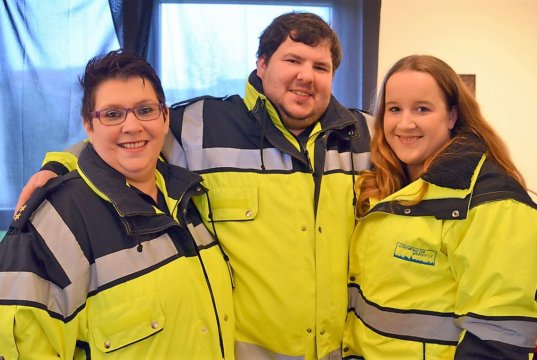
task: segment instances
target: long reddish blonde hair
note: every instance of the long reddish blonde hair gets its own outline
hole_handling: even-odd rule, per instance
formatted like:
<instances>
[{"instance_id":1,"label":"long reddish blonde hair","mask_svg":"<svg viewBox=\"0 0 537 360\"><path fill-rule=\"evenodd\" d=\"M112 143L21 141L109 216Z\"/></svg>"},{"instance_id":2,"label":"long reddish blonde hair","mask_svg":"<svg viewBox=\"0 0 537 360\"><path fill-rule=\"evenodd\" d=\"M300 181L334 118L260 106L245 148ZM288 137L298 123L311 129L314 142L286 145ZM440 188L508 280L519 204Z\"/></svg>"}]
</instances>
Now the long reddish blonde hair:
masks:
<instances>
[{"instance_id":1,"label":"long reddish blonde hair","mask_svg":"<svg viewBox=\"0 0 537 360\"><path fill-rule=\"evenodd\" d=\"M369 198L382 199L407 185L410 181L404 169L404 165L397 157L388 144L385 138L384 127L385 99L386 83L393 74L404 70L408 70L428 73L434 78L445 96L446 104L450 110L454 105L458 110L458 116L454 127L451 132L451 140L425 163L423 171L424 173L439 156L446 147L454 141L464 142L466 135L473 134L481 138L487 148L487 156L495 161L505 173L513 177L527 190L523 177L510 158L508 150L505 144L485 119L481 113L479 105L455 71L443 61L435 57L426 55L411 55L396 62L389 70L383 80L374 106L375 124L375 131L371 144L371 155L372 169L361 172L362 180L358 185L359 194L357 204L357 216L363 216L369 208ZM421 200L426 191L424 187L418 197L417 203Z\"/></svg>"}]
</instances>

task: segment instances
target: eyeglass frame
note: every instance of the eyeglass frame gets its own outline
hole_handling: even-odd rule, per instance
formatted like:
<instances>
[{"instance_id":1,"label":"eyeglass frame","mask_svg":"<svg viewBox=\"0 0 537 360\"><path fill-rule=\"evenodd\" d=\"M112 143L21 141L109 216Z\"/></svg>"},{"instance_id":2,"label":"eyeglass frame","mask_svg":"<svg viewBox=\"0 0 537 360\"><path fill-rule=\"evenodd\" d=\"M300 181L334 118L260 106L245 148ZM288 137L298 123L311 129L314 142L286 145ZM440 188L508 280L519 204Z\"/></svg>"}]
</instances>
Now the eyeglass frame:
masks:
<instances>
[{"instance_id":1,"label":"eyeglass frame","mask_svg":"<svg viewBox=\"0 0 537 360\"><path fill-rule=\"evenodd\" d=\"M105 108L107 109L98 110L88 113L93 118L97 118L103 126L114 126L119 125L125 122L129 112L132 112L135 117L140 121L153 121L159 118L165 106L165 103L158 103L159 112L157 116L153 119L140 119L137 115L135 111L138 108L152 104L156 104L155 103L143 104L131 108L115 107ZM125 110L125 115L122 121L117 123L111 124L105 124L100 117L102 112L108 111L109 110Z\"/></svg>"}]
</instances>

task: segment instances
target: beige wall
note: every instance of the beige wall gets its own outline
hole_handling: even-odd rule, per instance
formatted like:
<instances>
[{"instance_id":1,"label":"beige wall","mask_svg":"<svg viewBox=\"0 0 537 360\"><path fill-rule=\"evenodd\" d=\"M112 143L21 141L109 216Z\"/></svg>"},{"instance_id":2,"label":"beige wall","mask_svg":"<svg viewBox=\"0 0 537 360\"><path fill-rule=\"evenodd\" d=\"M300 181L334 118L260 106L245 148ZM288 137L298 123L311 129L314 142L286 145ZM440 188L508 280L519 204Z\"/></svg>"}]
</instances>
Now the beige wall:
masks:
<instances>
[{"instance_id":1,"label":"beige wall","mask_svg":"<svg viewBox=\"0 0 537 360\"><path fill-rule=\"evenodd\" d=\"M379 82L389 67L401 57L412 54L429 54L441 58L453 67L459 74L476 74L476 95L485 116L506 142L516 164L522 172L530 188L537 192L537 114L537 0L382 0L379 53Z\"/></svg>"}]
</instances>

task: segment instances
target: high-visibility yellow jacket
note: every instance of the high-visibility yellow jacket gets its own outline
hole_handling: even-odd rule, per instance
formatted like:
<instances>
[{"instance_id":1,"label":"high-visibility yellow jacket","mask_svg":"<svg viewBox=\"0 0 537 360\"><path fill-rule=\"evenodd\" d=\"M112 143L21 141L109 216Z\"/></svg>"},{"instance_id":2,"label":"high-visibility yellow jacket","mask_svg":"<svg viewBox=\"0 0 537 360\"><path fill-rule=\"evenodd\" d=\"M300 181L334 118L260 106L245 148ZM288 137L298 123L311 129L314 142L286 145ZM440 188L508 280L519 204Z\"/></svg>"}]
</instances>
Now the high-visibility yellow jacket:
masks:
<instances>
[{"instance_id":1,"label":"high-visibility yellow jacket","mask_svg":"<svg viewBox=\"0 0 537 360\"><path fill-rule=\"evenodd\" d=\"M134 188L127 186L124 177L108 166L90 146L81 154L77 170L50 182L43 189L36 192L24 209L19 212L6 237L0 244L0 357L5 360L20 359L234 359L234 317L230 274L221 250L201 221L191 199L202 195L205 191L200 185L200 176L160 162L156 173L157 185L162 195L158 206Z\"/></svg>"},{"instance_id":2,"label":"high-visibility yellow jacket","mask_svg":"<svg viewBox=\"0 0 537 360\"><path fill-rule=\"evenodd\" d=\"M349 239L354 226L353 193L354 173L369 166L369 131L365 117L360 112L351 112L332 99L326 112L310 132L296 139L284 126L272 105L261 92L261 81L254 73L250 76L244 100L238 96L222 99L206 98L186 104L172 106L170 126L176 140L166 145L164 153L169 161L183 165L203 176L204 184L209 190L210 208L206 199L194 200L209 229L212 217L215 229L231 262L235 281L234 300L237 319L236 340L237 359L317 359L341 356L341 340L347 304L346 281Z\"/></svg>"},{"instance_id":3,"label":"high-visibility yellow jacket","mask_svg":"<svg viewBox=\"0 0 537 360\"><path fill-rule=\"evenodd\" d=\"M236 285L233 294L236 316L236 355L238 359L324 359L341 357L341 341L347 306L348 243L354 227L353 182L358 171L369 167L370 124L362 112L347 110L333 98L321 119L309 130L297 138L285 128L275 109L261 92L261 81L253 71L249 78L244 99L238 96L223 98L203 97L172 106L170 113L170 133L162 151L168 162L185 167L202 175L204 185L209 191L210 207L207 199L193 199L207 227L216 232L230 260ZM45 161L58 160L68 164L67 154L50 153Z\"/></svg>"},{"instance_id":4,"label":"high-visibility yellow jacket","mask_svg":"<svg viewBox=\"0 0 537 360\"><path fill-rule=\"evenodd\" d=\"M473 148L461 147L455 143L445 152L451 152L454 156L435 165L419 179L381 201L373 202L370 210L359 222L351 239L349 282L349 311L344 334L343 354L346 358L385 359L528 359L537 339L537 206L519 184L503 173L485 154L481 144ZM400 200L413 200L424 181L430 184L424 200L416 205L406 205Z\"/></svg>"}]
</instances>

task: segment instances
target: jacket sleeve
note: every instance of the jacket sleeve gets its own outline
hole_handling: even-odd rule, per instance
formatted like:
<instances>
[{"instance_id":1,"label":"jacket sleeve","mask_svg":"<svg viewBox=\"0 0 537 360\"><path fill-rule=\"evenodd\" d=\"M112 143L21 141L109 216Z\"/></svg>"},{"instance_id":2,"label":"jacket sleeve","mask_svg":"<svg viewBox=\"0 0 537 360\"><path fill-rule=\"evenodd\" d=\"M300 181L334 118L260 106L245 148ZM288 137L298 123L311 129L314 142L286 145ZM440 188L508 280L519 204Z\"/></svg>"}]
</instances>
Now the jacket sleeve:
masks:
<instances>
[{"instance_id":1,"label":"jacket sleeve","mask_svg":"<svg viewBox=\"0 0 537 360\"><path fill-rule=\"evenodd\" d=\"M453 222L451 227L446 233L447 247L450 264L458 285L455 306L456 322L463 330L456 353L456 359L528 359L537 338L537 304L536 300L537 282L537 210L531 206L512 199L485 202L471 209L466 220Z\"/></svg>"},{"instance_id":2,"label":"jacket sleeve","mask_svg":"<svg viewBox=\"0 0 537 360\"><path fill-rule=\"evenodd\" d=\"M67 323L53 318L44 310L30 306L0 305L0 321L1 325L0 332L0 355L5 359L41 359L45 360L50 359L73 359L76 345L76 332L77 320L76 318Z\"/></svg>"},{"instance_id":3,"label":"jacket sleeve","mask_svg":"<svg viewBox=\"0 0 537 360\"><path fill-rule=\"evenodd\" d=\"M12 229L0 244L0 355L7 359L44 359L73 358L78 335L79 313L68 320L49 310L49 304L55 304L62 292L61 275L57 270L55 259L33 227L29 224L25 230Z\"/></svg>"},{"instance_id":4,"label":"jacket sleeve","mask_svg":"<svg viewBox=\"0 0 537 360\"><path fill-rule=\"evenodd\" d=\"M48 152L43 160L41 170L50 170L54 172L59 175L65 174L72 170L76 169L78 157L83 149L87 146L88 140L86 140L78 143L61 152Z\"/></svg>"},{"instance_id":5,"label":"jacket sleeve","mask_svg":"<svg viewBox=\"0 0 537 360\"><path fill-rule=\"evenodd\" d=\"M459 344L456 351L455 359L474 360L480 360L484 359L491 360L522 359L532 359L531 354L526 349L491 340L483 341L471 333L465 332L460 343Z\"/></svg>"},{"instance_id":6,"label":"jacket sleeve","mask_svg":"<svg viewBox=\"0 0 537 360\"><path fill-rule=\"evenodd\" d=\"M19 354L17 348L13 331L14 325L14 318L16 307L14 306L5 306L0 303L0 358L7 359L17 359Z\"/></svg>"}]
</instances>

